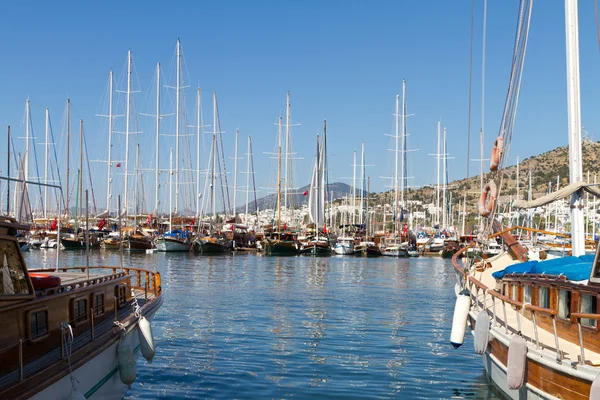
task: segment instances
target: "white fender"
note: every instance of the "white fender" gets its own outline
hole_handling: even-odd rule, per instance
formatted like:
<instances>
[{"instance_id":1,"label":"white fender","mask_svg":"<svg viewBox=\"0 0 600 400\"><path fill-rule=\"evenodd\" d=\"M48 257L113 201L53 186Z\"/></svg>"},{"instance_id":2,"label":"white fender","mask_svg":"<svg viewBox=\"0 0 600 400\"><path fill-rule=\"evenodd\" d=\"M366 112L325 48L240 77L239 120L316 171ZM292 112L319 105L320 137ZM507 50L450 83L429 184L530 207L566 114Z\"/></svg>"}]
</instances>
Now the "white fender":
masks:
<instances>
[{"instance_id":1,"label":"white fender","mask_svg":"<svg viewBox=\"0 0 600 400\"><path fill-rule=\"evenodd\" d=\"M136 369L133 350L132 346L121 341L118 346L117 351L120 378L122 382L130 387L135 380L136 376Z\"/></svg>"},{"instance_id":2,"label":"white fender","mask_svg":"<svg viewBox=\"0 0 600 400\"><path fill-rule=\"evenodd\" d=\"M524 382L527 362L527 345L525 339L520 336L516 335L511 339L509 345L507 367L507 384L509 389L516 390L520 389Z\"/></svg>"},{"instance_id":3,"label":"white fender","mask_svg":"<svg viewBox=\"0 0 600 400\"><path fill-rule=\"evenodd\" d=\"M138 333L141 352L144 358L151 364L153 358L155 354L155 348L151 326L149 322L146 318L142 316L139 321L138 326Z\"/></svg>"},{"instance_id":4,"label":"white fender","mask_svg":"<svg viewBox=\"0 0 600 400\"><path fill-rule=\"evenodd\" d=\"M476 323L474 333L474 349L477 354L484 354L487 349L489 340L489 336L490 320L488 315L486 311L481 311L476 317Z\"/></svg>"},{"instance_id":5,"label":"white fender","mask_svg":"<svg viewBox=\"0 0 600 400\"><path fill-rule=\"evenodd\" d=\"M455 349L463 345L466 328L467 320L470 308L471 299L470 298L470 293L467 289L463 289L456 298L450 341Z\"/></svg>"},{"instance_id":6,"label":"white fender","mask_svg":"<svg viewBox=\"0 0 600 400\"><path fill-rule=\"evenodd\" d=\"M86 398L82 393L78 391L73 387L71 390L71 393L69 399L72 400L85 400Z\"/></svg>"}]
</instances>

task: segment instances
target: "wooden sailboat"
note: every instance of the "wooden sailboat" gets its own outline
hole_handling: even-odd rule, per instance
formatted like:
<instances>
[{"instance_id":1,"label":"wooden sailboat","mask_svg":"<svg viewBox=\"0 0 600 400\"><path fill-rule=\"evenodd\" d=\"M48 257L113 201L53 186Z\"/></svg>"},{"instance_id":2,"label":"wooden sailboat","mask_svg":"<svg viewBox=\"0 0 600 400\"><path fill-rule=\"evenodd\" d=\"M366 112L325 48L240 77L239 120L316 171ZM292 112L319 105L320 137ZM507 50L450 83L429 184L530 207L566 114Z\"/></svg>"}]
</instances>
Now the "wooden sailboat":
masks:
<instances>
[{"instance_id":1,"label":"wooden sailboat","mask_svg":"<svg viewBox=\"0 0 600 400\"><path fill-rule=\"evenodd\" d=\"M282 232L281 219L281 157L282 147L281 145L282 119L280 116L279 121L279 134L277 158L278 162L277 173L277 230L264 238L263 244L265 255L272 256L276 256L295 255L299 253L300 248L299 243L297 240L297 235L291 232Z\"/></svg>"},{"instance_id":2,"label":"wooden sailboat","mask_svg":"<svg viewBox=\"0 0 600 400\"><path fill-rule=\"evenodd\" d=\"M473 332L476 352L482 355L483 364L487 374L504 396L513 399L600 399L600 367L596 360L600 359L600 348L598 300L600 296L600 246L594 255L586 255L582 208L583 190L598 196L598 190L583 183L582 164L578 24L577 0L565 0L568 127L570 183L560 194L571 198L570 220L572 244L572 256L553 258L532 248L524 248L494 218L497 192L495 180L499 179L499 172L506 161L503 157L504 141L508 145L512 132L511 122L515 112L510 106L518 97L532 2L525 2L521 8L517 33L523 40L516 43L511 83L507 98L504 118L491 157L490 167L492 179L484 188L479 204L479 214L489 221L490 229L502 236L509 249L480 263L464 258L461 264L458 259L458 252L453 258L459 284L454 315L451 342L456 347L463 343L466 323ZM515 206L530 207L549 203L559 197L555 192L536 200L515 202Z\"/></svg>"},{"instance_id":3,"label":"wooden sailboat","mask_svg":"<svg viewBox=\"0 0 600 400\"><path fill-rule=\"evenodd\" d=\"M326 121L324 121L324 129L322 142L317 135L316 156L309 193L308 207L309 215L314 227L314 235L304 244L300 250L302 254L313 255L320 255L322 256L331 255L331 247L326 233L325 218L325 210L326 188L327 180L326 176L327 172L326 165ZM320 227L324 228L320 232Z\"/></svg>"}]
</instances>

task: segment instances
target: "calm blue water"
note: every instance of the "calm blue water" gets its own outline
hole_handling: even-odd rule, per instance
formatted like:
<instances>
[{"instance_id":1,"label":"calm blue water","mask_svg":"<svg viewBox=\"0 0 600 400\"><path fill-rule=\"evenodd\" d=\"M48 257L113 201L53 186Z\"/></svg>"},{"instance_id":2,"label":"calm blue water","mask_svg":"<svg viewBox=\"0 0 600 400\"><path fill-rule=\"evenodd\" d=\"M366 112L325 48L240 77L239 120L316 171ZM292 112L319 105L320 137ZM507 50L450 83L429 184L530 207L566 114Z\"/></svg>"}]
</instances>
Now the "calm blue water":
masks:
<instances>
[{"instance_id":1,"label":"calm blue water","mask_svg":"<svg viewBox=\"0 0 600 400\"><path fill-rule=\"evenodd\" d=\"M151 365L140 358L137 379L127 397L137 399L168 398L341 398L367 398L438 399L459 398L494 399L499 397L487 381L480 358L474 354L471 338L458 350L452 349L449 339L454 302L454 275L450 261L437 258L412 259L335 257L327 258L296 257L288 258L271 258L249 254L211 257L165 253L149 255L125 255L125 262L132 266L158 268L162 275L164 302L152 323L157 352ZM54 266L54 250L36 250L26 255L29 266ZM90 265L118 265L118 254L96 252L91 254ZM86 263L82 253L63 253L66 264L81 265Z\"/></svg>"}]
</instances>

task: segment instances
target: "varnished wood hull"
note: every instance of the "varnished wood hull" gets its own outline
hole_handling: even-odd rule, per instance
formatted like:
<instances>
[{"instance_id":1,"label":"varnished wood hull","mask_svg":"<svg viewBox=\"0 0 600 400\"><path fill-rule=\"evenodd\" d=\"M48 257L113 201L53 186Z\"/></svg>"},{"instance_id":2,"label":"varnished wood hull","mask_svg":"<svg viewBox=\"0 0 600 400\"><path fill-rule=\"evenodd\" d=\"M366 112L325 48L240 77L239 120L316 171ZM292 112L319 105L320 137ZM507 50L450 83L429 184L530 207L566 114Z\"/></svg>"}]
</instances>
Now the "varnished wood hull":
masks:
<instances>
[{"instance_id":1,"label":"varnished wood hull","mask_svg":"<svg viewBox=\"0 0 600 400\"><path fill-rule=\"evenodd\" d=\"M320 256L330 256L331 254L331 249L329 245L327 244L320 244L320 243L316 245L309 245L304 248L301 250L301 254L307 255Z\"/></svg>"},{"instance_id":2,"label":"varnished wood hull","mask_svg":"<svg viewBox=\"0 0 600 400\"><path fill-rule=\"evenodd\" d=\"M154 247L152 241L150 240L134 238L130 238L127 242L127 248L131 251L144 251L148 249L152 249Z\"/></svg>"},{"instance_id":3,"label":"varnished wood hull","mask_svg":"<svg viewBox=\"0 0 600 400\"><path fill-rule=\"evenodd\" d=\"M295 255L299 253L299 250L296 242L290 241L276 240L271 241L266 241L264 247L265 251L265 255L274 256L278 256Z\"/></svg>"},{"instance_id":4,"label":"varnished wood hull","mask_svg":"<svg viewBox=\"0 0 600 400\"><path fill-rule=\"evenodd\" d=\"M193 248L194 252L202 254L222 254L229 250L222 244L215 242L203 240L196 240L193 244Z\"/></svg>"}]
</instances>

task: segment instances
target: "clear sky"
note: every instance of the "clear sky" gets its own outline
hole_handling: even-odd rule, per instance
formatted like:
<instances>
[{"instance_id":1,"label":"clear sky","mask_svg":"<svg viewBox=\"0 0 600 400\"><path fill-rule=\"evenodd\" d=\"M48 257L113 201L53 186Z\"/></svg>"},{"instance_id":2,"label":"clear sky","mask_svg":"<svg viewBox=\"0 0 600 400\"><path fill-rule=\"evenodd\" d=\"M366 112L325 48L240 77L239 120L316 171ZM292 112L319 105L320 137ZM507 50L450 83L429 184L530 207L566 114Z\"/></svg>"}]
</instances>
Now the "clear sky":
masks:
<instances>
[{"instance_id":1,"label":"clear sky","mask_svg":"<svg viewBox=\"0 0 600 400\"><path fill-rule=\"evenodd\" d=\"M0 118L19 137L24 136L24 108L27 97L31 100L34 135L43 143L45 107L49 107L63 176L64 172L64 109L67 96L72 104L72 133L77 133L79 117L84 121L90 159L107 159L107 121L95 114L108 112L106 97L109 68L114 68L116 88L124 91L127 49L133 50L134 63L136 130L144 131L131 142L140 143L142 167L154 168L154 120L138 114L154 112L156 62L162 63L164 85L175 84L175 42L180 37L184 56L185 93L188 125L196 124L196 87L202 87L204 124L212 125L211 92L217 91L225 153L233 157L235 128L240 128L240 157L244 157L247 135L252 135L257 186L263 188L274 183L274 162L264 152L275 152L276 120L284 114L285 92L291 91L293 131L293 149L301 159L294 161L295 182L299 187L309 183L315 149L315 138L327 119L330 183L352 176L352 156L364 141L373 191L382 191L389 182L379 177L393 175L393 143L384 134L394 132L394 103L405 77L407 86L409 148L420 149L407 155L411 187L435 183L436 126L439 119L447 129L450 180L466 176L471 1L308 1L68 2L4 2L0 3L2 71L0 75ZM564 5L561 1L535 2L516 126L509 163L567 144ZM488 1L485 98L486 158L497 132L508 83L519 1ZM593 2L580 2L580 30L582 121L592 139L600 140L598 89L600 60ZM481 75L483 0L476 0L473 50L472 158L478 158L482 92ZM100 209L105 202L106 166L95 162L92 175ZM181 143L185 168L195 168L195 137L185 137ZM168 147L174 147L173 137L161 137L160 169L168 168ZM173 113L173 91L163 87L162 113ZM124 137L115 136L115 158L124 159ZM153 175L146 176L146 201L153 204ZM115 95L115 113L124 114L124 95ZM173 117L164 117L163 133L173 133ZM204 135L202 166L206 168L208 135ZM43 146L37 145L39 169L43 171ZM115 176L115 191L122 191L122 177ZM124 118L116 119L115 130L124 130ZM19 152L24 148L24 139L14 142ZM471 162L471 175L479 171L478 163ZM240 192L237 203L242 205L245 195ZM2 138L2 160L7 156ZM245 170L246 160L240 160L240 170ZM232 160L228 160L228 172L233 170ZM240 185L244 185L245 175L239 175Z\"/></svg>"}]
</instances>

